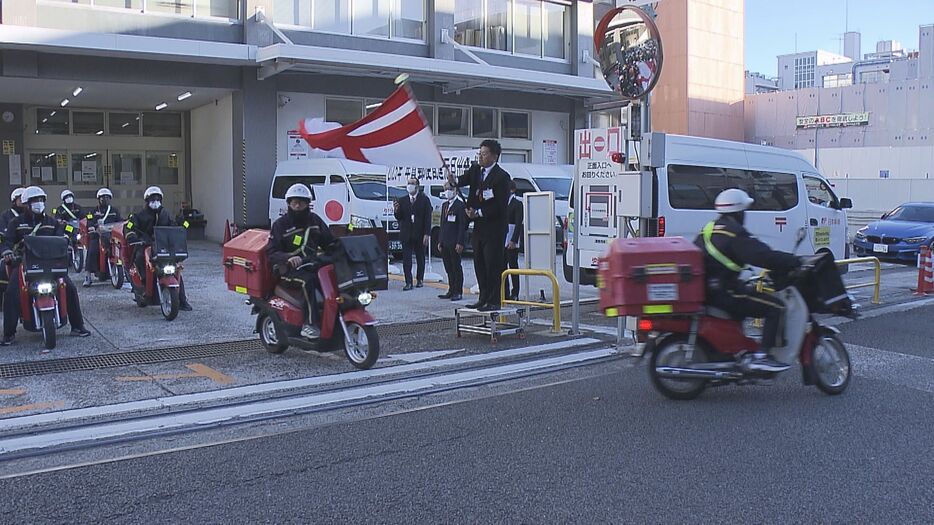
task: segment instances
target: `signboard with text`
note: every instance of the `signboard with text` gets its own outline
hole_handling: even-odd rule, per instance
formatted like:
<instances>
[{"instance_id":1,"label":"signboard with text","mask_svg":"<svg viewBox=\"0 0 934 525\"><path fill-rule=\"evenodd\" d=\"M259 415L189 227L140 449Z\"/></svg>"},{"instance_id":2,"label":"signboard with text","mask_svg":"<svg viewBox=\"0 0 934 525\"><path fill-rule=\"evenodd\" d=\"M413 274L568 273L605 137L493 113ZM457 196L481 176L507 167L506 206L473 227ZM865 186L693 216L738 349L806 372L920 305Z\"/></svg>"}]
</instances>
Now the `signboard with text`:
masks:
<instances>
[{"instance_id":1,"label":"signboard with text","mask_svg":"<svg viewBox=\"0 0 934 525\"><path fill-rule=\"evenodd\" d=\"M867 125L869 124L869 112L864 112L860 113L850 113L827 115L801 116L796 117L796 128L801 129L820 127L837 127Z\"/></svg>"}]
</instances>

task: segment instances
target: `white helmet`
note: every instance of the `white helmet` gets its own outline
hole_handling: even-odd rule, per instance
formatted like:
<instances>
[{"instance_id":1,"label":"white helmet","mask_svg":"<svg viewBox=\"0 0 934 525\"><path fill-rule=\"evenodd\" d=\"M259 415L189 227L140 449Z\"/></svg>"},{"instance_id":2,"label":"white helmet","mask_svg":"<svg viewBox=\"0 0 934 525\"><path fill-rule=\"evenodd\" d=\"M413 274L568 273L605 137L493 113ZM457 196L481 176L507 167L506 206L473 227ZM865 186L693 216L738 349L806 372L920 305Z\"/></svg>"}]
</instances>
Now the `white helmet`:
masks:
<instances>
[{"instance_id":1,"label":"white helmet","mask_svg":"<svg viewBox=\"0 0 934 525\"><path fill-rule=\"evenodd\" d=\"M13 190L10 197L11 201L12 202L13 202L25 192L25 188L20 187Z\"/></svg>"},{"instance_id":2,"label":"white helmet","mask_svg":"<svg viewBox=\"0 0 934 525\"><path fill-rule=\"evenodd\" d=\"M149 186L144 192L144 200L148 201L151 196L156 195L163 197L164 195L162 191L159 187L155 186Z\"/></svg>"},{"instance_id":3,"label":"white helmet","mask_svg":"<svg viewBox=\"0 0 934 525\"><path fill-rule=\"evenodd\" d=\"M68 196L70 196L75 197L74 193L70 190L66 189L61 192L60 197L62 201Z\"/></svg>"},{"instance_id":4,"label":"white helmet","mask_svg":"<svg viewBox=\"0 0 934 525\"><path fill-rule=\"evenodd\" d=\"M311 202L312 197L311 192L308 186L300 183L296 183L289 187L285 195L285 199L287 204L291 198L299 198L306 199Z\"/></svg>"},{"instance_id":5,"label":"white helmet","mask_svg":"<svg viewBox=\"0 0 934 525\"><path fill-rule=\"evenodd\" d=\"M31 186L26 188L22 195L22 199L24 202L28 202L32 199L42 197L40 198L46 199L47 197L46 193L41 187L35 186Z\"/></svg>"},{"instance_id":6,"label":"white helmet","mask_svg":"<svg viewBox=\"0 0 934 525\"><path fill-rule=\"evenodd\" d=\"M746 210L753 204L754 200L743 190L735 188L730 188L721 192L715 199L715 209L719 214L727 213L740 212Z\"/></svg>"},{"instance_id":7,"label":"white helmet","mask_svg":"<svg viewBox=\"0 0 934 525\"><path fill-rule=\"evenodd\" d=\"M107 188L100 188L97 192L95 197L99 199L103 196L108 196L112 198L113 198L113 193Z\"/></svg>"}]
</instances>

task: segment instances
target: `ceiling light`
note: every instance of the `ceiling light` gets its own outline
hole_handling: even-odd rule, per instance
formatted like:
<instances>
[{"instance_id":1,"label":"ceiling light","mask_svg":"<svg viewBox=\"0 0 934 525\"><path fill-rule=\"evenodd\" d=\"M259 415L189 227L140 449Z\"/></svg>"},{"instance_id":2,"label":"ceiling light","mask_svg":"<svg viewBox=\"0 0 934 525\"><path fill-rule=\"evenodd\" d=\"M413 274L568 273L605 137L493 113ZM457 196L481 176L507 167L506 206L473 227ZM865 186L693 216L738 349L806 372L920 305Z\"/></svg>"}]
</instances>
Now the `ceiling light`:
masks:
<instances>
[{"instance_id":1,"label":"ceiling light","mask_svg":"<svg viewBox=\"0 0 934 525\"><path fill-rule=\"evenodd\" d=\"M50 112L49 117L52 117L56 115L57 111L51 111L51 114Z\"/></svg>"},{"instance_id":2,"label":"ceiling light","mask_svg":"<svg viewBox=\"0 0 934 525\"><path fill-rule=\"evenodd\" d=\"M100 130L95 134L99 136L102 135L103 135L104 131L102 130Z\"/></svg>"},{"instance_id":3,"label":"ceiling light","mask_svg":"<svg viewBox=\"0 0 934 525\"><path fill-rule=\"evenodd\" d=\"M94 157L97 156L97 153L92 153L85 155L84 159L89 159Z\"/></svg>"},{"instance_id":4,"label":"ceiling light","mask_svg":"<svg viewBox=\"0 0 934 525\"><path fill-rule=\"evenodd\" d=\"M125 128L127 127L131 124L128 122L126 123L125 123L120 127Z\"/></svg>"},{"instance_id":5,"label":"ceiling light","mask_svg":"<svg viewBox=\"0 0 934 525\"><path fill-rule=\"evenodd\" d=\"M77 97L83 90L83 88L79 86L74 89L72 93L74 97Z\"/></svg>"},{"instance_id":6,"label":"ceiling light","mask_svg":"<svg viewBox=\"0 0 934 525\"><path fill-rule=\"evenodd\" d=\"M60 102L60 106L63 107L67 106L70 101L67 97Z\"/></svg>"},{"instance_id":7,"label":"ceiling light","mask_svg":"<svg viewBox=\"0 0 934 525\"><path fill-rule=\"evenodd\" d=\"M156 106L155 105L155 110L158 111L159 111L168 107L168 104L164 102L163 102Z\"/></svg>"},{"instance_id":8,"label":"ceiling light","mask_svg":"<svg viewBox=\"0 0 934 525\"><path fill-rule=\"evenodd\" d=\"M382 105L381 101L380 103L376 103L367 105L365 107L367 110L376 108L381 106Z\"/></svg>"},{"instance_id":9,"label":"ceiling light","mask_svg":"<svg viewBox=\"0 0 934 525\"><path fill-rule=\"evenodd\" d=\"M178 94L177 100L180 101L184 100L192 96L192 93L189 91L187 91L183 93L179 95Z\"/></svg>"},{"instance_id":10,"label":"ceiling light","mask_svg":"<svg viewBox=\"0 0 934 525\"><path fill-rule=\"evenodd\" d=\"M44 118L42 121L42 123L47 123L48 119L49 118Z\"/></svg>"}]
</instances>

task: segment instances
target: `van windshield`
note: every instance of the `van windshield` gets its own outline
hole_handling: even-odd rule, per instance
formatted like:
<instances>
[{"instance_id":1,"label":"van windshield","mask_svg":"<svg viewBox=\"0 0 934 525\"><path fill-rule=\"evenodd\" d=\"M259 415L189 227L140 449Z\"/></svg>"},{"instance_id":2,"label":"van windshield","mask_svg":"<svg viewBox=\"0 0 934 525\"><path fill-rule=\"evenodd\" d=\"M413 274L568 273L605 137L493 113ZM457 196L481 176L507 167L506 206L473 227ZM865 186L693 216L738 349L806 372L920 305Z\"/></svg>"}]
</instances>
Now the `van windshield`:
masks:
<instances>
[{"instance_id":1,"label":"van windshield","mask_svg":"<svg viewBox=\"0 0 934 525\"><path fill-rule=\"evenodd\" d=\"M349 178L351 187L354 194L357 198L376 201L387 200L385 176L375 175L351 175ZM406 196L406 192L403 188L389 187L389 199L394 199Z\"/></svg>"},{"instance_id":2,"label":"van windshield","mask_svg":"<svg viewBox=\"0 0 934 525\"><path fill-rule=\"evenodd\" d=\"M283 199L288 188L294 184L300 183L310 186L324 184L326 179L325 176L296 175L294 176L280 176L273 179L272 198Z\"/></svg>"},{"instance_id":3,"label":"van windshield","mask_svg":"<svg viewBox=\"0 0 934 525\"><path fill-rule=\"evenodd\" d=\"M571 190L572 180L573 179L567 178L547 177L549 178L536 178L534 179L541 191L550 192L554 192L554 198L557 200L567 201Z\"/></svg>"}]
</instances>

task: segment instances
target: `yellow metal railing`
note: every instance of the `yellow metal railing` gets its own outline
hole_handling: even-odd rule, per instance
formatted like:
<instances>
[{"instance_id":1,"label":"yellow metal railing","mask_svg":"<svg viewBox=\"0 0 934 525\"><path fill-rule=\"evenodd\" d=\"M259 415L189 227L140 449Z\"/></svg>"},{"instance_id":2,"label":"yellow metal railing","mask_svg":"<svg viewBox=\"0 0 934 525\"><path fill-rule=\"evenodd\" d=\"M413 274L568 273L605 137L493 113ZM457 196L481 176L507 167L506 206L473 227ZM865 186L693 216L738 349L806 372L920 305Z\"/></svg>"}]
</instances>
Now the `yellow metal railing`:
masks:
<instances>
[{"instance_id":1,"label":"yellow metal railing","mask_svg":"<svg viewBox=\"0 0 934 525\"><path fill-rule=\"evenodd\" d=\"M846 286L846 290L868 287L874 287L873 299L872 300L873 304L880 304L881 272L881 261L876 257L864 257L860 258L854 258L839 260L835 261L838 266L841 265L870 262L874 264L874 278L873 282L853 284Z\"/></svg>"},{"instance_id":2,"label":"yellow metal railing","mask_svg":"<svg viewBox=\"0 0 934 525\"><path fill-rule=\"evenodd\" d=\"M560 333L560 291L558 282L553 272L547 270L525 269L507 269L502 273L501 280L501 305L538 306L542 306L543 303L537 302L517 300L507 300L505 296L505 287L506 279L510 276L516 275L521 276L537 276L549 278L553 287L552 300L553 320L552 333Z\"/></svg>"}]
</instances>

